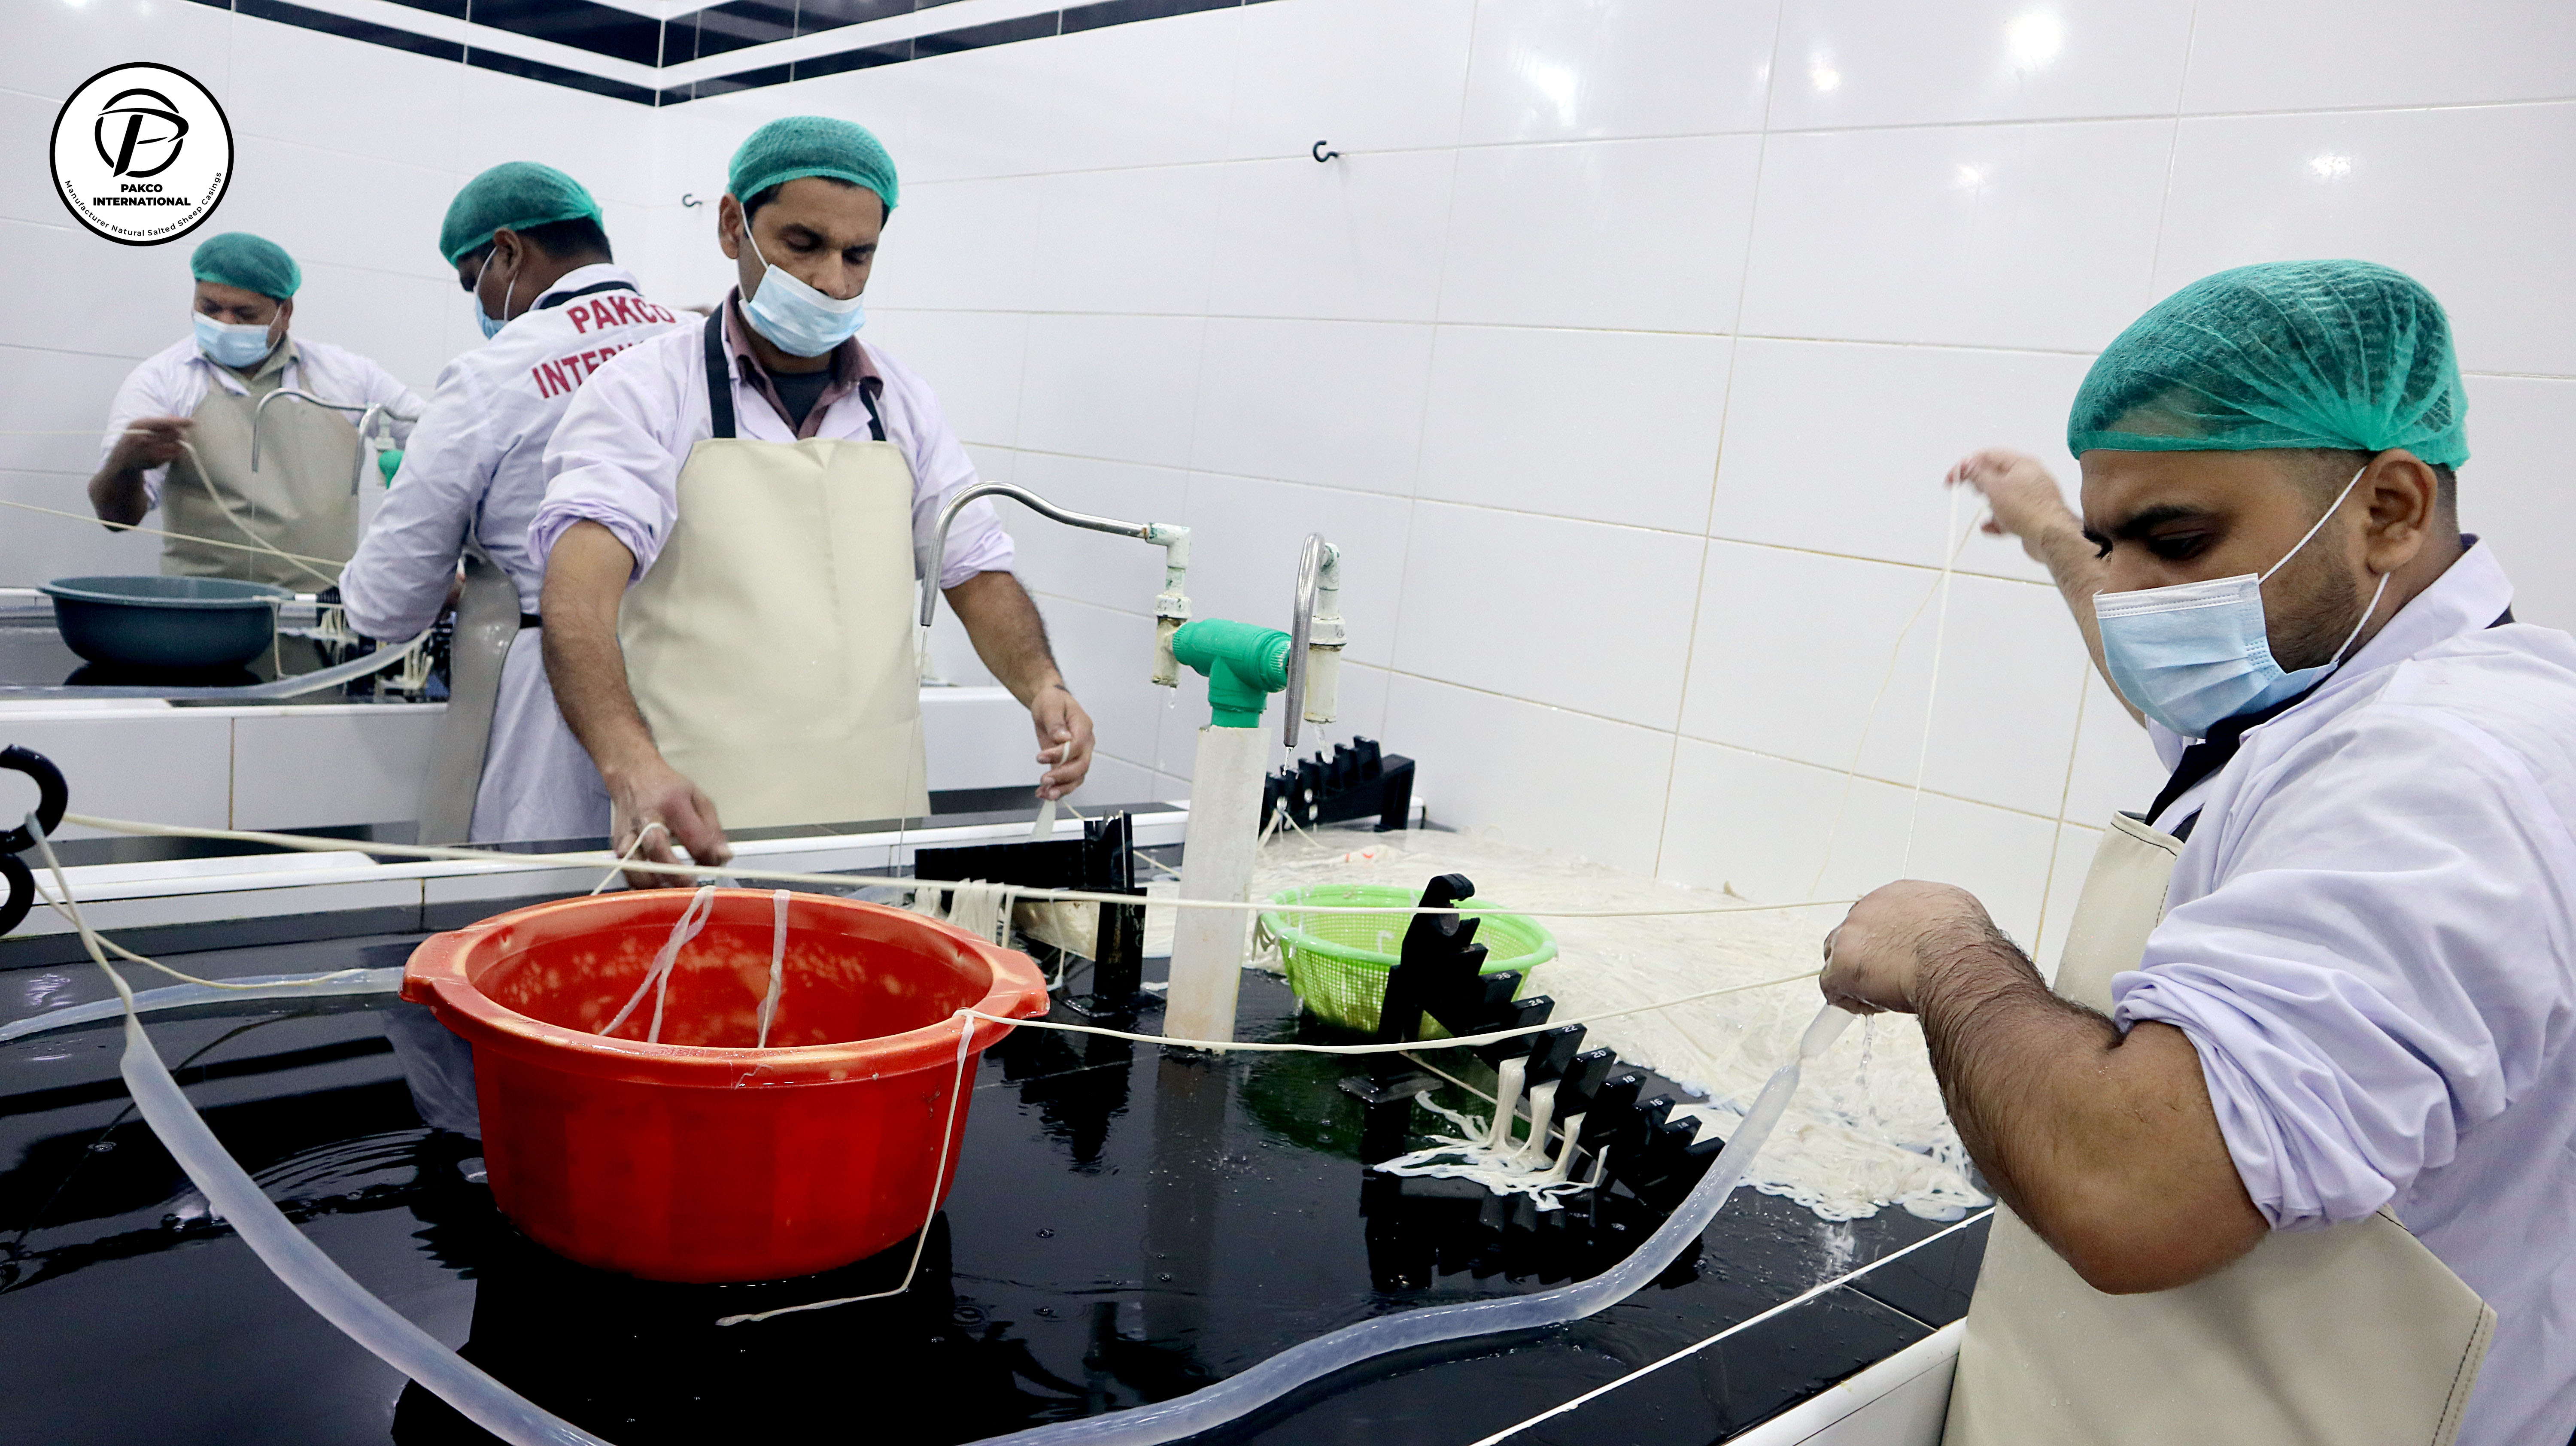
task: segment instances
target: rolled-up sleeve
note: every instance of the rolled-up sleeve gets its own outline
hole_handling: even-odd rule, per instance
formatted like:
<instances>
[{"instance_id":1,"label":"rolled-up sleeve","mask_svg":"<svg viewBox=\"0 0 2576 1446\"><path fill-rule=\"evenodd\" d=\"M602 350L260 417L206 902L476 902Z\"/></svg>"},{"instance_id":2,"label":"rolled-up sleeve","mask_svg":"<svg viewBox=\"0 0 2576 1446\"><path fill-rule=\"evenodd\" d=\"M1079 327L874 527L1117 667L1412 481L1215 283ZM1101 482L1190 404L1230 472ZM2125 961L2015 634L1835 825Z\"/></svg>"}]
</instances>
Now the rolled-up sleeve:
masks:
<instances>
[{"instance_id":1,"label":"rolled-up sleeve","mask_svg":"<svg viewBox=\"0 0 2576 1446\"><path fill-rule=\"evenodd\" d=\"M2226 1144L2252 1200L2275 1228L2313 1228L2363 1218L2454 1157L2462 1132L2501 1113L2532 1085L2576 1005L2568 969L2570 841L2539 787L2515 756L2452 715L2382 705L2309 739L2282 766L2291 773L2246 820L2215 820L2223 883L2176 906L2151 936L2140 968L2113 980L2117 1022L2161 1021L2182 1029L2194 1044ZM2431 752L2421 746L2429 726L2447 733L2455 746Z\"/></svg>"},{"instance_id":2,"label":"rolled-up sleeve","mask_svg":"<svg viewBox=\"0 0 2576 1446\"><path fill-rule=\"evenodd\" d=\"M529 554L542 563L564 531L580 520L605 526L635 556L635 577L651 567L676 518L678 476L686 454L674 444L684 424L684 402L660 358L661 346L646 342L619 355L590 375L575 394L546 449L547 492L529 527Z\"/></svg>"},{"instance_id":3,"label":"rolled-up sleeve","mask_svg":"<svg viewBox=\"0 0 2576 1446\"><path fill-rule=\"evenodd\" d=\"M468 367L451 362L410 437L400 472L340 579L349 622L363 635L383 639L407 639L433 624L444 601L468 530L489 485L498 453L491 435L492 400Z\"/></svg>"}]
</instances>

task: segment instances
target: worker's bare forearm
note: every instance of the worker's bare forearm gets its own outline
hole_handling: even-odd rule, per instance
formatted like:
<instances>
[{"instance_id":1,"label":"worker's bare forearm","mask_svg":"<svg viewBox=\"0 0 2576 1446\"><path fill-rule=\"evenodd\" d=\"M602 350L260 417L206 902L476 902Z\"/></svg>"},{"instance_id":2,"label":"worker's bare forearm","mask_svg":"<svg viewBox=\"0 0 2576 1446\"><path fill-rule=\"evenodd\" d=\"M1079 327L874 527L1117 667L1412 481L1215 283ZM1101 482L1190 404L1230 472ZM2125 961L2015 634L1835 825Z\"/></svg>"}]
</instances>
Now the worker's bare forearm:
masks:
<instances>
[{"instance_id":1,"label":"worker's bare forearm","mask_svg":"<svg viewBox=\"0 0 2576 1446\"><path fill-rule=\"evenodd\" d=\"M2081 520L2069 511L2059 519L2033 529L2020 538L2026 553L2048 570L2083 637L2096 668L2107 683L2111 682L2105 659L2093 600L2104 588L2108 572L2096 546L2083 536ZM2113 683L2112 692L2135 719L2143 720L2137 709L2126 702Z\"/></svg>"},{"instance_id":2,"label":"worker's bare forearm","mask_svg":"<svg viewBox=\"0 0 2576 1446\"><path fill-rule=\"evenodd\" d=\"M618 612L633 565L633 555L607 528L588 521L576 523L560 537L549 560L543 590L543 653L551 686L567 724L606 778L659 756L629 686L617 633Z\"/></svg>"},{"instance_id":3,"label":"worker's bare forearm","mask_svg":"<svg viewBox=\"0 0 2576 1446\"><path fill-rule=\"evenodd\" d=\"M128 528L139 523L148 511L144 469L121 467L111 464L102 468L88 483L87 494L96 516L104 523Z\"/></svg>"},{"instance_id":4,"label":"worker's bare forearm","mask_svg":"<svg viewBox=\"0 0 2576 1446\"><path fill-rule=\"evenodd\" d=\"M2163 1024L2139 1024L2123 1035L2107 1017L2053 995L2025 955L1988 928L1945 938L1924 961L1917 1002L1935 1071L1963 1143L1999 1196L2099 1289L2116 1292L2164 1289L2204 1276L2250 1249L2266 1230L2226 1152L2193 1045L2181 1032Z\"/></svg>"},{"instance_id":5,"label":"worker's bare forearm","mask_svg":"<svg viewBox=\"0 0 2576 1446\"><path fill-rule=\"evenodd\" d=\"M966 631L985 667L1026 706L1040 691L1052 686L1062 686L1063 680L1052 654L1042 617L1018 579L1012 573L987 570L943 592Z\"/></svg>"}]
</instances>

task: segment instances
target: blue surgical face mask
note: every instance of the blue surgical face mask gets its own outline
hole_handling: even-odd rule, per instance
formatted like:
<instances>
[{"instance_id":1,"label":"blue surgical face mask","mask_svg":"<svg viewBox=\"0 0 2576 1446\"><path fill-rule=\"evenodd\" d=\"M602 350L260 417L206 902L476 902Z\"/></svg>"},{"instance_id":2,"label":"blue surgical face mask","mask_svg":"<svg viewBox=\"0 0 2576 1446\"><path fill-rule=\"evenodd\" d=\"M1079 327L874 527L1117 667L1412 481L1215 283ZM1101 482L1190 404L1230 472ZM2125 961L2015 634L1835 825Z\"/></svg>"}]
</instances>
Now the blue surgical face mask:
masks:
<instances>
[{"instance_id":1,"label":"blue surgical face mask","mask_svg":"<svg viewBox=\"0 0 2576 1446\"><path fill-rule=\"evenodd\" d=\"M2298 553L2335 513L2364 473L2358 472L2314 526L2268 571L2188 584L2095 595L2105 666L2122 694L2147 717L2184 738L2205 738L2219 722L2293 698L2332 672L2375 610L2389 580L2385 574L2346 640L2327 663L2296 671L2283 671L2271 653L2260 585Z\"/></svg>"},{"instance_id":2,"label":"blue surgical face mask","mask_svg":"<svg viewBox=\"0 0 2576 1446\"><path fill-rule=\"evenodd\" d=\"M480 285L494 253L489 251L479 267L474 285L469 292L469 298L478 327L484 339L491 340L507 325L509 305L515 290L515 274L505 291L503 317L495 318L484 310L480 297Z\"/></svg>"},{"instance_id":3,"label":"blue surgical face mask","mask_svg":"<svg viewBox=\"0 0 2576 1446\"><path fill-rule=\"evenodd\" d=\"M221 323L202 313L196 313L193 319L196 340L202 352L210 359L222 365L237 369L247 368L261 362L274 348L268 325Z\"/></svg>"},{"instance_id":4,"label":"blue surgical face mask","mask_svg":"<svg viewBox=\"0 0 2576 1446\"><path fill-rule=\"evenodd\" d=\"M744 236L765 268L754 293L744 301L744 316L761 335L790 355L813 358L828 353L865 326L863 298L835 299L768 262L745 225Z\"/></svg>"}]
</instances>

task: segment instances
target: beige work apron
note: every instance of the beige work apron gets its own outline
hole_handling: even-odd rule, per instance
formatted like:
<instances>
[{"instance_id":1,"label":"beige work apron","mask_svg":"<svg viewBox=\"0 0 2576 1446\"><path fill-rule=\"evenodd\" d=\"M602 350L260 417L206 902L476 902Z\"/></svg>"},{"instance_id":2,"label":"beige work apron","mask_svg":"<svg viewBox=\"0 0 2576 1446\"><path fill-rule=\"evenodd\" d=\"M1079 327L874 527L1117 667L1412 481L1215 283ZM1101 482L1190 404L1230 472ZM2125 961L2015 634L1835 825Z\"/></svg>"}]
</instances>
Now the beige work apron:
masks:
<instances>
[{"instance_id":1,"label":"beige work apron","mask_svg":"<svg viewBox=\"0 0 2576 1446\"><path fill-rule=\"evenodd\" d=\"M717 404L717 435L694 446L679 477L676 521L652 567L625 595L619 626L630 687L665 759L711 796L727 829L924 817L928 802L913 624L912 473L900 448L881 440L817 439L775 444L732 437L730 383L719 352L709 349L710 401Z\"/></svg>"},{"instance_id":2,"label":"beige work apron","mask_svg":"<svg viewBox=\"0 0 2576 1446\"><path fill-rule=\"evenodd\" d=\"M2096 1291L2000 1203L1964 1332L1944 1438L1945 1446L2163 1446L2202 1442L2258 1446L2447 1446L2455 1437L2495 1324L2495 1313L2388 1212L2319 1231L2272 1231L2248 1254L2203 1281L2152 1294L2115 1296ZM2064 949L2055 989L2064 997L2108 1013L2113 975L2138 966L2149 933L2160 922L2180 841L2123 814L2113 819L2089 872Z\"/></svg>"},{"instance_id":3,"label":"beige work apron","mask_svg":"<svg viewBox=\"0 0 2576 1446\"><path fill-rule=\"evenodd\" d=\"M464 556L465 577L451 636L448 673L449 697L424 780L416 842L429 846L468 842L508 651L525 623L515 582L470 538Z\"/></svg>"},{"instance_id":4,"label":"beige work apron","mask_svg":"<svg viewBox=\"0 0 2576 1446\"><path fill-rule=\"evenodd\" d=\"M360 443L355 427L343 413L289 398L272 405L261 428L258 471L251 470L252 430L258 400L279 388L283 371L296 355L292 339L275 351L248 381L248 394L236 394L216 380L195 412L189 439L211 475L202 477L185 452L172 463L160 492L164 526L173 536L165 538L161 569L163 575L214 576L269 583L307 594L336 582L337 569L320 564L301 564L261 552L205 545L191 538L250 544L252 537L284 552L345 561L354 553L359 532L360 500L353 482ZM214 492L219 490L237 522L228 518Z\"/></svg>"}]
</instances>

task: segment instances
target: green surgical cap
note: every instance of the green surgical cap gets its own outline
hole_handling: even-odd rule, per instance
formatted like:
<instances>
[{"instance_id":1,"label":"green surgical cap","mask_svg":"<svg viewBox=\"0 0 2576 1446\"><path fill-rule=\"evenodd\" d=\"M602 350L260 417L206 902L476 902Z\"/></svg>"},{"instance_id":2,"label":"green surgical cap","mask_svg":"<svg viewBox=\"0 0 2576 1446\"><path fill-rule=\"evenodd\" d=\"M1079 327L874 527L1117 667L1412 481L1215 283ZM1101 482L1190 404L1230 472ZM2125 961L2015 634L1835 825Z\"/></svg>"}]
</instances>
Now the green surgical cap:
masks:
<instances>
[{"instance_id":1,"label":"green surgical cap","mask_svg":"<svg viewBox=\"0 0 2576 1446\"><path fill-rule=\"evenodd\" d=\"M239 288L282 301L293 297L300 286L300 270L294 259L279 245L247 232L232 232L215 235L201 243L190 255L193 279Z\"/></svg>"},{"instance_id":2,"label":"green surgical cap","mask_svg":"<svg viewBox=\"0 0 2576 1446\"><path fill-rule=\"evenodd\" d=\"M491 167L470 180L451 201L440 230L440 253L450 264L490 241L498 229L521 231L545 224L576 219L600 220L603 214L590 193L571 177L551 167L534 162L514 161Z\"/></svg>"},{"instance_id":3,"label":"green surgical cap","mask_svg":"<svg viewBox=\"0 0 2576 1446\"><path fill-rule=\"evenodd\" d=\"M866 188L882 198L888 215L897 203L898 185L895 164L874 134L856 123L829 117L800 116L774 120L756 130L735 153L729 166L728 189L737 199L746 200L769 188L800 177L829 177Z\"/></svg>"},{"instance_id":4,"label":"green surgical cap","mask_svg":"<svg viewBox=\"0 0 2576 1446\"><path fill-rule=\"evenodd\" d=\"M2153 451L2323 448L2372 452L2404 447L2426 463L2457 465L2467 461L2464 396L2445 310L2422 284L2392 268L2352 259L2255 264L2204 277L2165 299L2128 328L2097 359L2078 394L2068 423L2068 446L2077 455L2093 449Z\"/></svg>"}]
</instances>

